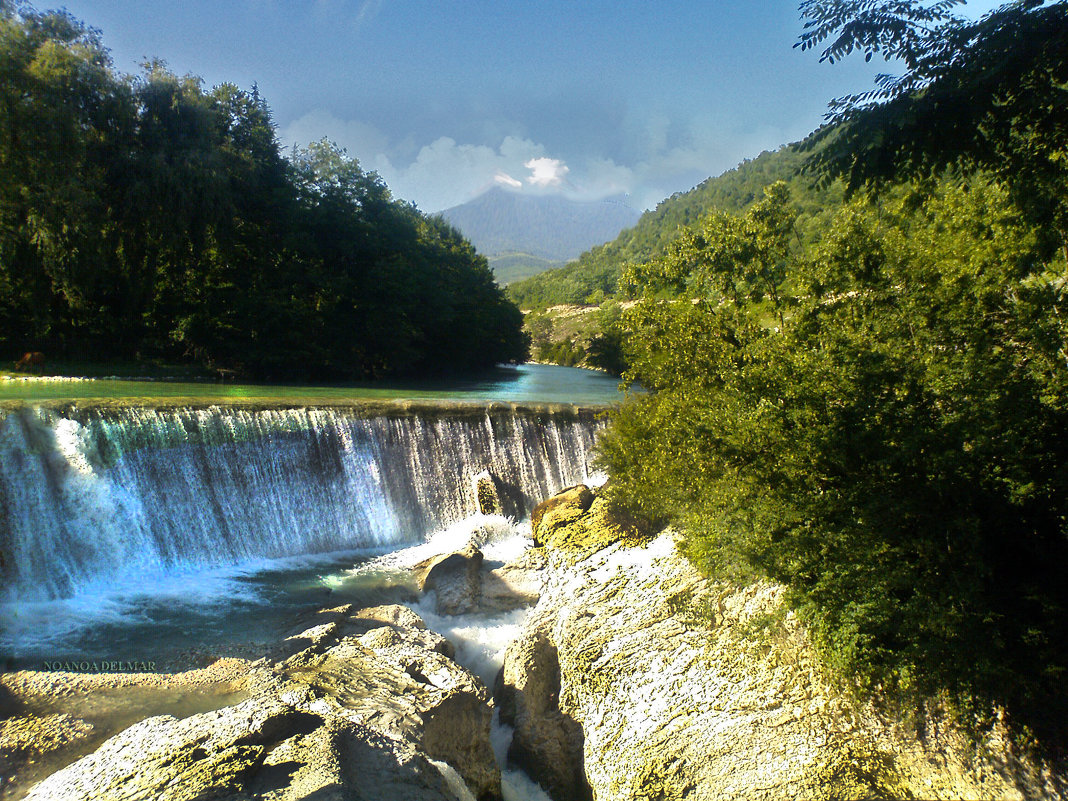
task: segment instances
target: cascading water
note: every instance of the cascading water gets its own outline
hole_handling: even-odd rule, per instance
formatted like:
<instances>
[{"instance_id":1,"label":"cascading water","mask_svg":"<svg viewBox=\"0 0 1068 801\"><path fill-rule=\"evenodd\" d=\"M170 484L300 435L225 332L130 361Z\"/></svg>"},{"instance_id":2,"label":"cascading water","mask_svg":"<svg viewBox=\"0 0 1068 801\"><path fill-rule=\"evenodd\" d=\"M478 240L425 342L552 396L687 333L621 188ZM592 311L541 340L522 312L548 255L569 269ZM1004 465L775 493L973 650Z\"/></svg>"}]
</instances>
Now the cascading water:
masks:
<instances>
[{"instance_id":1,"label":"cascading water","mask_svg":"<svg viewBox=\"0 0 1068 801\"><path fill-rule=\"evenodd\" d=\"M5 601L36 602L80 596L123 579L163 576L259 559L411 543L472 513L477 508L470 477L485 470L494 477L512 516L522 517L536 501L587 477L597 424L595 412L573 408L535 409L496 405L479 408L453 406L367 410L352 408L242 410L214 407L206 409L21 409L0 419L0 570Z\"/></svg>"},{"instance_id":2,"label":"cascading water","mask_svg":"<svg viewBox=\"0 0 1068 801\"><path fill-rule=\"evenodd\" d=\"M152 659L191 641L215 653L216 645L252 637L269 639L286 628L285 615L307 603L338 603L343 592L404 581L414 561L461 546L477 534L489 561L508 561L529 543L526 526L516 525L538 501L571 484L590 481L590 462L598 423L596 411L568 407L380 405L375 408L265 409L23 408L0 417L0 651L10 664L39 667L40 661L65 662L65 656ZM282 584L265 577L257 586L267 594L246 605L233 594L241 583L212 581L215 569L255 562L267 575L288 557L369 548L390 551L376 559L367 559L319 578L318 596L306 592L286 603ZM454 639L461 660L491 685L507 644L517 633L528 610L452 619L439 618L424 601L415 607L432 625ZM546 801L541 789L505 761L511 731L496 724L492 738L503 770L503 790L506 801ZM115 587L155 595L150 606L124 600L109 608ZM488 477L494 484L495 515L480 514L480 488ZM74 630L101 629L100 634L65 645L64 615ZM219 609L191 621L202 597ZM456 774L458 797L471 797Z\"/></svg>"}]
</instances>

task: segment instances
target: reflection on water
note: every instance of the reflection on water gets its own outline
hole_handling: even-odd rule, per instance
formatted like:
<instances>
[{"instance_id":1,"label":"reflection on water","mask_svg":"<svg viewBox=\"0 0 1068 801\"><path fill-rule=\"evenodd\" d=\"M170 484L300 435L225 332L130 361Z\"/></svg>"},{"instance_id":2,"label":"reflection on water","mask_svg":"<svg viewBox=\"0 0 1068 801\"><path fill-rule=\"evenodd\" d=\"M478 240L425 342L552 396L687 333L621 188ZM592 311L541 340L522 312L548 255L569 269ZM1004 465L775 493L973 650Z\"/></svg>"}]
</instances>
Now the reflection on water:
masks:
<instances>
[{"instance_id":1,"label":"reflection on water","mask_svg":"<svg viewBox=\"0 0 1068 801\"><path fill-rule=\"evenodd\" d=\"M594 371L549 365L525 364L499 367L473 377L397 381L317 386L290 386L200 382L136 381L101 379L70 381L33 380L0 380L0 400L42 401L92 399L143 399L147 404L152 399L187 398L216 399L220 402L250 400L289 400L302 403L333 403L362 399L443 399L478 402L494 401L591 405L616 403L622 399L617 378Z\"/></svg>"},{"instance_id":2,"label":"reflection on water","mask_svg":"<svg viewBox=\"0 0 1068 801\"><path fill-rule=\"evenodd\" d=\"M145 587L140 593L99 598L78 598L39 604L21 604L8 623L8 648L1 665L6 669L42 669L45 662L102 662L121 661L154 662L159 673L202 667L221 657L259 658L321 609L350 603L360 607L413 601L416 589L410 572L397 570L351 570L374 557L366 551L273 560L188 575L180 586L188 590L185 602L175 587Z\"/></svg>"}]
</instances>

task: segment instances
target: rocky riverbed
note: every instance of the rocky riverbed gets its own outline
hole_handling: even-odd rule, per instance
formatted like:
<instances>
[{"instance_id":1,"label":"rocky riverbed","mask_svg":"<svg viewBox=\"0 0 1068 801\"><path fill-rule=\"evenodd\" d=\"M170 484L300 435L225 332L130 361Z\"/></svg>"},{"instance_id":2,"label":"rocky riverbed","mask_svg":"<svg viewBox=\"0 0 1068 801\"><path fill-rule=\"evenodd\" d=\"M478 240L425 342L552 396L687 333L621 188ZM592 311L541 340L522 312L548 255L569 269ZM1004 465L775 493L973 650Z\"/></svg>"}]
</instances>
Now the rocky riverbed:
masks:
<instances>
[{"instance_id":1,"label":"rocky riverbed","mask_svg":"<svg viewBox=\"0 0 1068 801\"><path fill-rule=\"evenodd\" d=\"M508 649L495 682L485 681L456 660L456 644L434 631L412 609L398 604L359 609L348 604L320 610L256 659L220 659L206 668L169 673L88 674L24 671L0 676L0 798L48 801L239 799L245 801L384 799L509 799L493 749L493 712L515 730L506 754L558 801L635 799L912 798L1034 799L1067 797L1063 775L1014 754L997 727L979 743L946 723L935 711L906 724L848 699L824 673L803 625L783 606L783 588L769 584L735 586L706 581L680 555L671 531L648 537L589 488L576 486L534 510L531 549L506 565L483 558L486 530L478 531L466 547L426 559L414 566L428 620L440 621L530 608L520 634ZM99 715L104 700L124 714Z\"/></svg>"}]
</instances>

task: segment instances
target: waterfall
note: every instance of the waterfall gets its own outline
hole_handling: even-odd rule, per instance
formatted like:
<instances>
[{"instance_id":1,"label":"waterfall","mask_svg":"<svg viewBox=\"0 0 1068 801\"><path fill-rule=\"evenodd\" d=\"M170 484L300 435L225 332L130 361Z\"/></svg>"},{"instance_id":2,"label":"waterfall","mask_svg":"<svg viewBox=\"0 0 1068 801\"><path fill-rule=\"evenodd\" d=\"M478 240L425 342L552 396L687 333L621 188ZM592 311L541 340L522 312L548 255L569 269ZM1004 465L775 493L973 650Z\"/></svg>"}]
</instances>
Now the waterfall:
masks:
<instances>
[{"instance_id":1,"label":"waterfall","mask_svg":"<svg viewBox=\"0 0 1068 801\"><path fill-rule=\"evenodd\" d=\"M305 554L412 543L477 511L472 477L486 470L494 478L507 513L522 518L538 500L587 477L598 423L595 412L572 407L528 408L496 404L485 406L379 404L375 407L274 409L210 408L22 408L0 416L0 571L4 600L35 601L75 597L111 581Z\"/></svg>"}]
</instances>

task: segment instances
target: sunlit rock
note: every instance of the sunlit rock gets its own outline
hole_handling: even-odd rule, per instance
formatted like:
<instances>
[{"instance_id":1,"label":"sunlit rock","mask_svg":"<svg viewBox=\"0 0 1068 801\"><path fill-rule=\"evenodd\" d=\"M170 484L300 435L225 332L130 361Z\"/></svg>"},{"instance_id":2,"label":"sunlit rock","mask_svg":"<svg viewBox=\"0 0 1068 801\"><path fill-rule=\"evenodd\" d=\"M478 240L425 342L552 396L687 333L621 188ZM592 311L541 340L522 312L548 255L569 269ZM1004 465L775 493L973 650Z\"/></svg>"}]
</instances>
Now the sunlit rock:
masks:
<instances>
[{"instance_id":1,"label":"sunlit rock","mask_svg":"<svg viewBox=\"0 0 1068 801\"><path fill-rule=\"evenodd\" d=\"M478 801L495 801L501 797L500 776L489 740L491 716L488 691L479 679L451 660L452 646L408 609L396 605L357 610L343 605L310 619L311 626L287 639L287 650L300 649L273 666L266 662L250 669L246 682L251 697L239 704L179 720L168 715L147 718L105 741L98 749L36 785L27 797L31 801L157 801L204 801L209 798L338 801L361 798L407 801L454 801L459 776Z\"/></svg>"},{"instance_id":2,"label":"sunlit rock","mask_svg":"<svg viewBox=\"0 0 1068 801\"><path fill-rule=\"evenodd\" d=\"M586 485L577 485L553 496L535 507L531 521L532 535L535 544L551 550L566 551L577 557L620 542L633 545L646 541L650 537L642 525L599 493L595 495Z\"/></svg>"},{"instance_id":3,"label":"sunlit rock","mask_svg":"<svg viewBox=\"0 0 1068 801\"><path fill-rule=\"evenodd\" d=\"M580 783L566 779L578 761L595 799L707 799L944 798L1064 798L1064 781L1044 767L1017 757L998 728L976 742L931 708L926 719L898 722L842 693L824 671L804 624L785 607L783 587L764 582L742 587L705 581L678 552L672 534L665 533L644 547L608 546L577 560L572 553L551 551L546 586L521 638L510 647L494 693L503 718L517 726L510 756L524 765L558 801L574 798Z\"/></svg>"},{"instance_id":4,"label":"sunlit rock","mask_svg":"<svg viewBox=\"0 0 1068 801\"><path fill-rule=\"evenodd\" d=\"M565 489L540 503L534 508L531 518L531 531L535 544L539 546L546 544L557 532L577 522L589 509L594 499L592 491L584 483Z\"/></svg>"},{"instance_id":5,"label":"sunlit rock","mask_svg":"<svg viewBox=\"0 0 1068 801\"><path fill-rule=\"evenodd\" d=\"M479 679L450 658L454 649L441 635L429 630L413 611L401 606L381 606L354 612L339 624L337 637L332 641L321 640L285 662L285 674L310 688L315 700L311 708L320 713L358 723L410 743L429 759L443 761L456 770L479 801L500 798L500 774L489 740L492 713L488 704L489 692Z\"/></svg>"},{"instance_id":6,"label":"sunlit rock","mask_svg":"<svg viewBox=\"0 0 1068 801\"><path fill-rule=\"evenodd\" d=\"M420 588L425 592L436 592L436 612L440 615L457 615L473 611L477 608L482 594L482 583L481 570L484 558L482 552L474 546L470 544L461 551L433 558L427 565L420 582Z\"/></svg>"}]
</instances>

